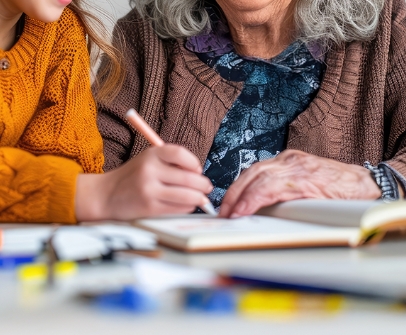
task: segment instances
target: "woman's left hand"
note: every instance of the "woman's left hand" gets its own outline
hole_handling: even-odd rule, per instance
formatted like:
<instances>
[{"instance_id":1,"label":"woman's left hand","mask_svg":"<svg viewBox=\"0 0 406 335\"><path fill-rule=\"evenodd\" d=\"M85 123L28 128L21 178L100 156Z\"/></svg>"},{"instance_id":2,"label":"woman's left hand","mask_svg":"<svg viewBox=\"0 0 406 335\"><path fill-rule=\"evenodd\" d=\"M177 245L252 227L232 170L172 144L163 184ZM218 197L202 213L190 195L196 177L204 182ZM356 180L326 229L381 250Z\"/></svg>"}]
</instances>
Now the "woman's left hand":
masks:
<instances>
[{"instance_id":1,"label":"woman's left hand","mask_svg":"<svg viewBox=\"0 0 406 335\"><path fill-rule=\"evenodd\" d=\"M320 157L300 151L288 149L284 151L275 158L254 164L242 173L240 177L231 185L222 202L220 213L220 217L236 217L253 214L262 207L285 201L303 198L317 198L322 199L326 198L343 199L378 199L381 195L381 191L371 177L370 171L362 166L342 163L335 160Z\"/></svg>"}]
</instances>

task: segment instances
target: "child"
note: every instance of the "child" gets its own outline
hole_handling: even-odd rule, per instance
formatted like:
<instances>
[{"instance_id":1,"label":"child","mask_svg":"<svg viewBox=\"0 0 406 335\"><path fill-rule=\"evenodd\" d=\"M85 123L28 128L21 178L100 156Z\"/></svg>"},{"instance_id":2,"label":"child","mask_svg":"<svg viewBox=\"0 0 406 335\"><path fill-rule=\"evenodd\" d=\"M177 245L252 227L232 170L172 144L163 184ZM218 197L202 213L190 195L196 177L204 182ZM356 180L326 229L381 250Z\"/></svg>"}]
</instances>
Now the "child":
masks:
<instances>
[{"instance_id":1,"label":"child","mask_svg":"<svg viewBox=\"0 0 406 335\"><path fill-rule=\"evenodd\" d=\"M201 203L203 195L211 191L211 184L201 173L201 167L196 157L187 150L175 145L168 145L158 148L151 148L118 169L102 175L103 158L101 138L96 127L96 109L90 86L90 63L86 39L99 45L111 59L111 75L99 93L98 99L109 99L120 86L122 71L112 49L97 36L88 21L89 15L80 7L80 0L0 0L0 222L50 222L73 223L79 221L109 219L127 220L137 217L167 213L183 213L191 211Z\"/></svg>"}]
</instances>

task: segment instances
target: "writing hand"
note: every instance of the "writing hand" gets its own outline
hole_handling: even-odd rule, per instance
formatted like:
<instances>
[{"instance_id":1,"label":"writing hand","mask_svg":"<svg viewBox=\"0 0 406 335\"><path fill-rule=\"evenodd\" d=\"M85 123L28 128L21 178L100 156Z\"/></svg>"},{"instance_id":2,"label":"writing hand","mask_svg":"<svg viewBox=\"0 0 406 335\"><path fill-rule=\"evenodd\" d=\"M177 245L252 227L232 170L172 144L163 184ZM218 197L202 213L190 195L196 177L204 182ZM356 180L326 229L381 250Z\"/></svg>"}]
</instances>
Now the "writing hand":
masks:
<instances>
[{"instance_id":1,"label":"writing hand","mask_svg":"<svg viewBox=\"0 0 406 335\"><path fill-rule=\"evenodd\" d=\"M208 177L201 175L202 169L196 156L186 149L176 145L166 144L161 147L150 147L139 155L122 166L103 175L80 175L77 182L78 188L76 198L76 214L79 221L107 219L128 220L140 217L155 216L166 214L176 214L192 212L196 207L202 203L202 197L213 189Z\"/></svg>"}]
</instances>

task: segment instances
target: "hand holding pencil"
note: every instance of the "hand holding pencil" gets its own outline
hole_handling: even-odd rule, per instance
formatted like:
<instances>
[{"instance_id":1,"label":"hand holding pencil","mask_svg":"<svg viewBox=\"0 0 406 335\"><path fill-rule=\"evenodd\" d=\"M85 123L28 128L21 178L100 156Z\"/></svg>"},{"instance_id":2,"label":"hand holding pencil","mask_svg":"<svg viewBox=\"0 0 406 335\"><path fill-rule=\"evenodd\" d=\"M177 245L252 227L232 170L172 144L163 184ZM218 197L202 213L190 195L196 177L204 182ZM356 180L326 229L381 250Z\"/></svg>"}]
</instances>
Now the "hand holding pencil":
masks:
<instances>
[{"instance_id":1,"label":"hand holding pencil","mask_svg":"<svg viewBox=\"0 0 406 335\"><path fill-rule=\"evenodd\" d=\"M171 214L186 214L194 211L196 207L200 207L211 214L218 215L205 195L212 191L213 186L208 178L202 175L202 167L197 157L184 147L172 144L165 144L153 130L133 111L129 111L127 116L132 124L149 140L152 146L118 167L103 174L79 174L77 178L75 201L75 213L77 221L114 220L132 220L138 218Z\"/></svg>"},{"instance_id":2,"label":"hand holding pencil","mask_svg":"<svg viewBox=\"0 0 406 335\"><path fill-rule=\"evenodd\" d=\"M127 119L131 124L135 128L146 138L151 145L158 147L163 147L165 144L163 140L159 136L147 123L134 109L130 109L126 114ZM191 172L201 174L201 168L199 164L193 168L192 167L189 162L185 165L183 161L177 161L173 168L180 169L182 170L186 180ZM204 211L209 214L213 215L217 215L216 211L208 198L202 192L201 200L195 205L200 207ZM172 182L175 182L174 186L178 187L182 185L176 185L175 177ZM175 200L173 199L168 199L169 203ZM193 187L195 185L189 185ZM196 162L197 158L194 159ZM182 148L183 150L187 149Z\"/></svg>"}]
</instances>

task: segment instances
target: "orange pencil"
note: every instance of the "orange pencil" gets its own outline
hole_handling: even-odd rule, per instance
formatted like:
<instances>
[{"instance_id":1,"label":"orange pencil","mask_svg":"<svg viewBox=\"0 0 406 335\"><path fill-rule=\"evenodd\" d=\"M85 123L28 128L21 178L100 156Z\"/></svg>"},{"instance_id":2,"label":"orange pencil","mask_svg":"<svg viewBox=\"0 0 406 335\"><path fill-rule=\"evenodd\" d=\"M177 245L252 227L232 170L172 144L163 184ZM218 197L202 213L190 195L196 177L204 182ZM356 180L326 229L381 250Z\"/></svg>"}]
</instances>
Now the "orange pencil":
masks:
<instances>
[{"instance_id":1,"label":"orange pencil","mask_svg":"<svg viewBox=\"0 0 406 335\"><path fill-rule=\"evenodd\" d=\"M148 141L151 145L158 146L163 146L165 143L159 136L149 125L134 109L130 109L126 114L126 116L131 125L139 131ZM214 208L212 204L208 198L204 196L200 208L205 212L212 215L217 216L217 213Z\"/></svg>"}]
</instances>

